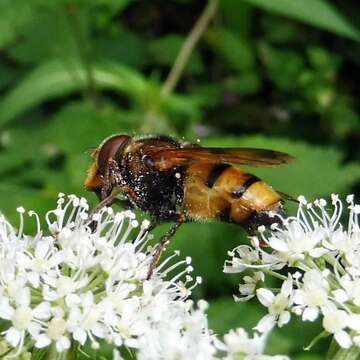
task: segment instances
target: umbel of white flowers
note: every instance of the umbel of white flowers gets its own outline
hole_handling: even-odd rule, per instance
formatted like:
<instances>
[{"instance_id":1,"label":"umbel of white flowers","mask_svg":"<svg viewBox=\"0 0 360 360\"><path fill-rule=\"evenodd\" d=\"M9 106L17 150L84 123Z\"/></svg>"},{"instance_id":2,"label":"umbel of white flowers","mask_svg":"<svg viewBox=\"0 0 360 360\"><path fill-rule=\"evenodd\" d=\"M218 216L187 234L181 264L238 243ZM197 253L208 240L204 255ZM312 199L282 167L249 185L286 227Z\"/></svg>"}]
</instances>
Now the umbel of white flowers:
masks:
<instances>
[{"instance_id":1,"label":"umbel of white flowers","mask_svg":"<svg viewBox=\"0 0 360 360\"><path fill-rule=\"evenodd\" d=\"M297 215L293 217L283 218L278 215L278 221L269 232L263 227L259 228L260 236L252 238L252 246L241 245L229 253L232 259L225 263L225 272L242 272L248 268L252 274L243 277L243 281L239 286L239 294L236 298L237 301L246 301L255 296L267 308L268 313L259 323L256 328L259 332L267 332L275 325L282 326L289 322L292 314L299 316L305 321L313 321L322 316L323 335L332 335L340 347L346 349L351 347L360 348L360 230L359 223L360 205L354 204L354 198L351 194L346 200L348 221L345 227L339 222L344 213L344 204L337 195L332 195L330 205L322 199L309 204L304 197L299 197L299 205ZM266 280L267 276L274 276L283 282L277 291L272 291L266 288ZM285 267L291 268L287 276L283 271Z\"/></svg>"},{"instance_id":2,"label":"umbel of white flowers","mask_svg":"<svg viewBox=\"0 0 360 360\"><path fill-rule=\"evenodd\" d=\"M245 359L249 360L286 359L282 356L269 357L262 354L267 333L255 333L253 339L242 329L231 331L221 340L214 336L208 326L206 314L207 303L200 300L195 308L189 297L194 286L201 282L200 278L193 279L190 274L192 270L190 257L171 265L174 254L159 264L150 280L146 280L149 265L152 259L154 248L147 245L149 221L139 224L132 212L127 211L114 214L110 208L104 208L90 219L86 200L72 195L67 198L60 193L56 209L48 212L46 216L46 234L41 230L39 217L31 210L28 215L35 218L37 230L33 237L23 233L25 210L19 207L20 228L16 230L0 215L0 318L2 331L0 341L0 356L17 357L25 353L35 357L38 351L48 351L52 353L65 354L77 350L87 343L94 349L98 349L104 340L114 348L114 358L122 359L118 351L125 347L133 352L137 359ZM95 230L89 228L89 220L96 220Z\"/></svg>"}]
</instances>

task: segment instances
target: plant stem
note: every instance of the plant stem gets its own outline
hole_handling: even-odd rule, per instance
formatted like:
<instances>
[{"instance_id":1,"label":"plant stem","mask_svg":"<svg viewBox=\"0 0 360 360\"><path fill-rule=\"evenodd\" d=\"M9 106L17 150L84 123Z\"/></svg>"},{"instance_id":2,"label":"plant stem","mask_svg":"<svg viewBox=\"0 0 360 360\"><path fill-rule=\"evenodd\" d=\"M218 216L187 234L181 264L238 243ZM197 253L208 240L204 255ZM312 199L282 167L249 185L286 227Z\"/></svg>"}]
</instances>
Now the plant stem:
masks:
<instances>
[{"instance_id":1,"label":"plant stem","mask_svg":"<svg viewBox=\"0 0 360 360\"><path fill-rule=\"evenodd\" d=\"M279 279L283 281L287 280L288 279L287 277L276 272L265 268L265 269L260 270L267 274L274 277Z\"/></svg>"},{"instance_id":2,"label":"plant stem","mask_svg":"<svg viewBox=\"0 0 360 360\"><path fill-rule=\"evenodd\" d=\"M51 345L49 350L46 355L45 360L77 360L78 358L78 353L75 344L73 343L70 348L66 351L60 352L62 353L57 352L55 344Z\"/></svg>"},{"instance_id":3,"label":"plant stem","mask_svg":"<svg viewBox=\"0 0 360 360\"><path fill-rule=\"evenodd\" d=\"M335 353L333 357L327 359L330 360L359 360L360 358L360 349L357 347L353 346L352 348L346 349L341 348Z\"/></svg>"},{"instance_id":4,"label":"plant stem","mask_svg":"<svg viewBox=\"0 0 360 360\"><path fill-rule=\"evenodd\" d=\"M214 15L216 11L218 4L219 0L209 0L201 15L198 19L185 40L179 53L164 83L161 91L163 95L168 95L172 93L176 86L187 63L194 48L202 35L206 29L211 19Z\"/></svg>"},{"instance_id":5,"label":"plant stem","mask_svg":"<svg viewBox=\"0 0 360 360\"><path fill-rule=\"evenodd\" d=\"M333 339L330 346L328 354L326 359L329 360L360 360L360 348L355 346L353 346L348 349L341 348L336 342L335 339Z\"/></svg>"},{"instance_id":6,"label":"plant stem","mask_svg":"<svg viewBox=\"0 0 360 360\"><path fill-rule=\"evenodd\" d=\"M58 353L56 350L55 344L51 344L49 350L46 355L45 358L45 360L65 360L67 352L65 351L61 353Z\"/></svg>"}]
</instances>

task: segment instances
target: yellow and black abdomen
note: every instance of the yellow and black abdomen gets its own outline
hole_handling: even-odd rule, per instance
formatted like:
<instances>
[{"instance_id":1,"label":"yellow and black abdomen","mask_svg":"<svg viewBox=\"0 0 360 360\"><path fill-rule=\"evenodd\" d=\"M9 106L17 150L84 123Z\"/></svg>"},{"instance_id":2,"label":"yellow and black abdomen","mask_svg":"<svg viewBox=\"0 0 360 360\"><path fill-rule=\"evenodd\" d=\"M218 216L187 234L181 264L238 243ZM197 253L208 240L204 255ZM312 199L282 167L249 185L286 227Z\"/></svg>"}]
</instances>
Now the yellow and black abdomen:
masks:
<instances>
[{"instance_id":1,"label":"yellow and black abdomen","mask_svg":"<svg viewBox=\"0 0 360 360\"><path fill-rule=\"evenodd\" d=\"M279 194L263 181L252 174L243 171L228 164L220 163L207 163L199 162L189 166L187 170L184 191L184 197L183 206L189 219L198 220L218 220L240 224L244 224L248 222L250 218L259 213L264 213L281 207L282 200Z\"/></svg>"}]
</instances>

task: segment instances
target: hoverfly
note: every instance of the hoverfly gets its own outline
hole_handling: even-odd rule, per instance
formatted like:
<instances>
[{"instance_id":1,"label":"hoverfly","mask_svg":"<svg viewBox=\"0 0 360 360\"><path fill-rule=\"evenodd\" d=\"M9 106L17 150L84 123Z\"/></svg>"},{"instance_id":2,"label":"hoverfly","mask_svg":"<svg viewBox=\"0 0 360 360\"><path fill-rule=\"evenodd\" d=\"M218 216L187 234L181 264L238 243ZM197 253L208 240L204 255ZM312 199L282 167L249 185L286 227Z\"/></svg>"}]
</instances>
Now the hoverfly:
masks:
<instances>
[{"instance_id":1,"label":"hoverfly","mask_svg":"<svg viewBox=\"0 0 360 360\"><path fill-rule=\"evenodd\" d=\"M281 213L283 205L283 195L254 175L233 165L247 165L271 167L288 163L293 158L289 155L278 151L248 148L208 148L193 144L183 142L164 136L136 138L126 135L114 135L104 140L93 154L94 161L89 170L85 183L86 189L94 191L101 201L98 207L111 205L120 193L125 198L127 205L138 208L149 213L153 220L153 225L165 222L174 222L173 226L161 239L154 258L156 263L165 245L183 223L191 221L217 220L242 225L251 233L260 225L268 225L275 221L270 213Z\"/></svg>"}]
</instances>

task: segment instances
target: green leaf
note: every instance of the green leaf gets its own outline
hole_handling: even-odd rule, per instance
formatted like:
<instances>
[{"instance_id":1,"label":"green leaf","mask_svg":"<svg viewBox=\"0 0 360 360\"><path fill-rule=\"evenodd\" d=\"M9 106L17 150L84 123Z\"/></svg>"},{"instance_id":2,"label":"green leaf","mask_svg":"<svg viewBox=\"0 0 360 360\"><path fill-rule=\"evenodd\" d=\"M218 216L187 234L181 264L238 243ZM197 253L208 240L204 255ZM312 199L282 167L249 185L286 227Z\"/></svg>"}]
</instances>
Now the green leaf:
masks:
<instances>
[{"instance_id":1,"label":"green leaf","mask_svg":"<svg viewBox=\"0 0 360 360\"><path fill-rule=\"evenodd\" d=\"M99 110L95 108L91 103L83 102L69 104L53 117L47 127L43 142L44 146L51 147L65 155L64 163L64 167L46 177L46 188L51 191L74 192L78 195L85 195L83 184L86 176L87 171L92 161L91 153L105 139L115 133L129 132L129 129L124 127L121 121L121 115L111 107L106 107Z\"/></svg>"},{"instance_id":2,"label":"green leaf","mask_svg":"<svg viewBox=\"0 0 360 360\"><path fill-rule=\"evenodd\" d=\"M93 150L107 137L114 133L125 132L129 131L122 126L120 115L112 108L109 107L98 110L90 102L75 102L67 105L53 117L47 127L44 143L52 144L68 155L77 154L81 154L87 158Z\"/></svg>"},{"instance_id":3,"label":"green leaf","mask_svg":"<svg viewBox=\"0 0 360 360\"><path fill-rule=\"evenodd\" d=\"M263 315L263 312L260 306L255 302L236 303L231 296L219 298L210 302L210 306L208 312L210 328L216 333L222 335L229 331L229 329L244 328L249 332L253 328Z\"/></svg>"},{"instance_id":4,"label":"green leaf","mask_svg":"<svg viewBox=\"0 0 360 360\"><path fill-rule=\"evenodd\" d=\"M133 0L94 0L90 2L89 1L89 5L93 7L97 6L100 7L104 6L108 8L113 16L123 11L132 1Z\"/></svg>"},{"instance_id":5,"label":"green leaf","mask_svg":"<svg viewBox=\"0 0 360 360\"><path fill-rule=\"evenodd\" d=\"M0 126L1 126L12 120L22 113L39 104L42 102L66 95L75 91L80 91L87 88L87 75L83 66L75 61L66 61L52 60L39 66L32 71L7 94L0 103ZM144 93L147 87L146 81L141 74L126 67L119 64L105 62L94 65L93 70L93 75L96 86L102 89L113 89L122 91L133 96L139 96Z\"/></svg>"},{"instance_id":6,"label":"green leaf","mask_svg":"<svg viewBox=\"0 0 360 360\"><path fill-rule=\"evenodd\" d=\"M26 163L29 164L41 163L49 160L56 154L57 149L46 142L46 126L41 126L30 122L25 125L13 127L3 132L6 139L2 150L0 153L0 161L1 165L0 170L0 176L5 176L4 174L8 173L12 174L17 169L25 166Z\"/></svg>"},{"instance_id":7,"label":"green leaf","mask_svg":"<svg viewBox=\"0 0 360 360\"><path fill-rule=\"evenodd\" d=\"M359 113L357 112L353 103L353 99L349 97L344 94L340 94L334 97L328 110L326 116L332 127L335 133L340 136L343 136L352 132L359 127Z\"/></svg>"},{"instance_id":8,"label":"green leaf","mask_svg":"<svg viewBox=\"0 0 360 360\"><path fill-rule=\"evenodd\" d=\"M273 82L282 90L289 90L296 89L299 85L299 79L305 68L305 61L302 54L292 50L287 49L283 50L280 50L265 43L260 45L260 55L262 60L267 68L268 75Z\"/></svg>"},{"instance_id":9,"label":"green leaf","mask_svg":"<svg viewBox=\"0 0 360 360\"><path fill-rule=\"evenodd\" d=\"M233 283L237 281L238 276L233 276L223 273L223 269L224 261L229 258L227 252L242 243L248 242L247 235L242 227L238 225L213 222L208 223L188 223L183 225L178 231L168 247L167 253L169 254L173 251L180 250L182 256L191 256L195 271L194 275L200 275L203 279L202 285L197 289L202 298L207 293L215 294L229 293L225 290L231 285L236 293L237 286ZM155 235L155 239L159 239L165 232L168 226L164 225L156 229Z\"/></svg>"},{"instance_id":10,"label":"green leaf","mask_svg":"<svg viewBox=\"0 0 360 360\"><path fill-rule=\"evenodd\" d=\"M251 70L255 66L255 62L253 50L245 37L239 34L228 29L220 28L215 28L207 32L207 39L210 45L214 50L216 52L225 59L229 65L233 70L238 70L242 71Z\"/></svg>"},{"instance_id":11,"label":"green leaf","mask_svg":"<svg viewBox=\"0 0 360 360\"><path fill-rule=\"evenodd\" d=\"M230 27L240 34L244 35L248 35L251 28L251 15L253 10L252 7L245 3L242 3L237 0L221 0L219 3L219 8L225 25Z\"/></svg>"},{"instance_id":12,"label":"green leaf","mask_svg":"<svg viewBox=\"0 0 360 360\"><path fill-rule=\"evenodd\" d=\"M324 355L316 354L301 354L292 358L294 359L292 360L322 360L324 359Z\"/></svg>"},{"instance_id":13,"label":"green leaf","mask_svg":"<svg viewBox=\"0 0 360 360\"><path fill-rule=\"evenodd\" d=\"M34 14L34 10L30 1L24 0L1 0L0 3L0 49L10 44L17 36L21 34L22 27L26 24L33 18Z\"/></svg>"},{"instance_id":14,"label":"green leaf","mask_svg":"<svg viewBox=\"0 0 360 360\"><path fill-rule=\"evenodd\" d=\"M255 300L243 303L236 303L231 296L227 297L220 297L215 300L210 301L210 306L208 311L209 323L211 329L217 334L223 335L231 329L235 329L240 327L246 329L251 335L253 328L265 314L265 309ZM295 318L287 325L280 329L275 327L268 340L265 353L278 354L286 354L303 353L303 348L320 330L319 322L313 323L303 323L299 318ZM303 335L301 339L296 338L300 330Z\"/></svg>"},{"instance_id":15,"label":"green leaf","mask_svg":"<svg viewBox=\"0 0 360 360\"><path fill-rule=\"evenodd\" d=\"M52 58L57 58L62 59L71 58L78 55L78 48L66 14L62 11L55 9L51 11L45 11L43 7L36 9L36 16L33 16L29 22L22 27L21 32L21 37L22 41L15 43L12 47L8 49L8 55L18 63L27 65L32 64L36 64L47 61Z\"/></svg>"},{"instance_id":16,"label":"green leaf","mask_svg":"<svg viewBox=\"0 0 360 360\"><path fill-rule=\"evenodd\" d=\"M22 206L27 210L33 210L38 213L43 221L46 212L51 209L56 208L56 203L57 193L50 194L36 189L27 189L23 187L14 185L10 183L0 182L0 193L1 205L0 212L4 214L9 220L12 225L16 227L19 223L19 215L16 211L16 207ZM36 228L36 223L33 217L25 220L25 230L32 230Z\"/></svg>"},{"instance_id":17,"label":"green leaf","mask_svg":"<svg viewBox=\"0 0 360 360\"><path fill-rule=\"evenodd\" d=\"M117 61L120 59L123 64L136 68L140 68L148 64L149 58L146 46L146 41L138 34L122 28L117 25L109 34L102 32L100 34L95 36L92 42L92 46L93 52L97 58L101 59L102 58Z\"/></svg>"},{"instance_id":18,"label":"green leaf","mask_svg":"<svg viewBox=\"0 0 360 360\"><path fill-rule=\"evenodd\" d=\"M292 18L317 27L360 42L360 31L353 25L333 6L328 2L324 0L246 0L242 0L250 4L257 6L265 10L273 12L277 14Z\"/></svg>"},{"instance_id":19,"label":"green leaf","mask_svg":"<svg viewBox=\"0 0 360 360\"><path fill-rule=\"evenodd\" d=\"M239 75L240 76L233 76L229 77L224 80L224 86L226 90L244 95L256 94L259 90L261 85L261 80L257 71L250 71Z\"/></svg>"},{"instance_id":20,"label":"green leaf","mask_svg":"<svg viewBox=\"0 0 360 360\"><path fill-rule=\"evenodd\" d=\"M25 76L23 80L4 97L0 103L0 126L3 126L31 108L49 100L87 89L87 73L83 66L74 60L63 61L53 60L39 66ZM160 85L150 79L146 79L140 72L121 64L108 61L103 61L93 65L92 74L96 88L100 90L115 90L125 95L143 109L147 115L152 115L156 117L156 112L164 110L170 113L180 114L182 122L193 119L199 115L199 104L197 100L176 94L162 97Z\"/></svg>"},{"instance_id":21,"label":"green leaf","mask_svg":"<svg viewBox=\"0 0 360 360\"><path fill-rule=\"evenodd\" d=\"M304 347L308 345L322 330L321 326L321 322L319 319L314 322L303 322L299 316L292 315L291 321L286 325L281 328L275 328L273 332L270 334L266 348L269 354L288 354L286 355L300 354L304 354ZM323 345L325 341L319 341L314 347L311 352L313 353ZM297 335L301 333L301 338Z\"/></svg>"},{"instance_id":22,"label":"green leaf","mask_svg":"<svg viewBox=\"0 0 360 360\"><path fill-rule=\"evenodd\" d=\"M163 37L152 40L148 42L148 49L153 61L158 64L162 65L171 66L174 62L181 48L184 41L185 41L185 37L175 34L170 34ZM198 50L194 49L186 66L185 72L195 74L200 74L203 70L203 66Z\"/></svg>"},{"instance_id":23,"label":"green leaf","mask_svg":"<svg viewBox=\"0 0 360 360\"><path fill-rule=\"evenodd\" d=\"M1 91L4 89L15 80L17 75L18 75L18 69L3 63L0 63L0 89Z\"/></svg>"},{"instance_id":24,"label":"green leaf","mask_svg":"<svg viewBox=\"0 0 360 360\"><path fill-rule=\"evenodd\" d=\"M313 68L323 72L328 73L327 77L332 80L334 79L334 75L337 73L342 61L340 56L338 54L331 52L324 48L320 47L313 46L306 48L309 61Z\"/></svg>"},{"instance_id":25,"label":"green leaf","mask_svg":"<svg viewBox=\"0 0 360 360\"><path fill-rule=\"evenodd\" d=\"M247 168L247 170L254 173L262 178L276 189L295 197L299 195L305 195L309 200L319 196L330 196L330 194L335 192L342 193L348 191L351 185L360 178L360 165L356 163L342 165L342 153L334 147L324 147L312 145L298 141L291 141L286 139L271 137L266 137L258 135L236 138L232 137L226 138L217 138L206 140L203 145L210 146L237 147L245 147L266 148L286 152L294 156L295 160L289 165L276 168Z\"/></svg>"}]
</instances>

